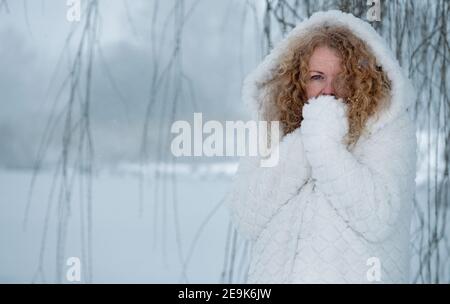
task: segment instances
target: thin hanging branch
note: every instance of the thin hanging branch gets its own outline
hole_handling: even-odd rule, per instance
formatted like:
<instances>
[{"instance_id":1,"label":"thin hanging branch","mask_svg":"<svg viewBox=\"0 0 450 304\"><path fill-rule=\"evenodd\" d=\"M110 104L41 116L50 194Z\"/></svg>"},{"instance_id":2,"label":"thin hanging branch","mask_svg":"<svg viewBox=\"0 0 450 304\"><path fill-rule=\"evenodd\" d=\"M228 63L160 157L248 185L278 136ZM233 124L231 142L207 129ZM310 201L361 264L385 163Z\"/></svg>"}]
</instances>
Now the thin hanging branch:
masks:
<instances>
[{"instance_id":1,"label":"thin hanging branch","mask_svg":"<svg viewBox=\"0 0 450 304\"><path fill-rule=\"evenodd\" d=\"M38 265L33 281L46 281L44 262L51 217L51 212L55 206L55 192L58 192L56 200L57 215L56 232L57 236L56 247L56 270L55 281L61 283L64 277L63 271L65 264L66 245L69 222L72 216L74 184L77 177L79 181L81 236L81 245L84 280L89 283L93 281L93 215L92 182L94 163L94 143L91 124L91 105L93 101L91 95L93 68L96 41L98 33L98 0L90 0L86 5L84 23L82 27L75 54L68 75L63 82L56 96L47 125L44 131L35 164L30 185L24 221L24 227L26 227L35 185L41 171L43 162L51 142L60 135L58 130L62 130L61 137L61 148L53 175L53 179L48 199L41 242ZM66 41L65 50L69 50L74 37L72 30ZM64 91L68 90L67 100L62 97ZM62 106L57 104L63 99Z\"/></svg>"}]
</instances>

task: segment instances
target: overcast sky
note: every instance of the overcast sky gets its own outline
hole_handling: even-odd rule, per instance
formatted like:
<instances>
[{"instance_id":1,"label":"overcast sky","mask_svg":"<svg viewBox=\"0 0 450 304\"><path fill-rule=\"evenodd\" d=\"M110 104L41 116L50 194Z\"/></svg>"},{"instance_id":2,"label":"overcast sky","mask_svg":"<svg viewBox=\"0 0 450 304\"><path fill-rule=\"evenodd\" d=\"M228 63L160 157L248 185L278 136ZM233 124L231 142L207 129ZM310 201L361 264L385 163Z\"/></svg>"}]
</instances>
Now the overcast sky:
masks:
<instances>
[{"instance_id":1,"label":"overcast sky","mask_svg":"<svg viewBox=\"0 0 450 304\"><path fill-rule=\"evenodd\" d=\"M64 44L72 27L81 27L81 23L71 23L66 20L67 7L65 0L9 1L0 8L0 37L2 44L0 51L0 141L0 166L13 167L29 166L32 162L53 102L71 63L77 40L64 52ZM94 138L100 161L110 161L135 160L139 149L140 136L144 121L143 114L149 97L153 63L150 38L154 1L138 0L100 0L100 10L101 21L99 43L104 60L97 53L94 65L92 112ZM197 1L185 1L185 12L194 7L184 26L182 45L182 71L192 83L195 104L207 119L219 120L244 118L248 117L240 99L241 80L261 59L260 41L255 30L255 17L249 10L244 14L244 1L201 0ZM162 36L166 37L162 46L163 54L169 54L173 49L174 17L165 24L174 1L159 1L155 29L159 48ZM186 84L178 109L178 118L192 119L194 110ZM156 141L161 114L156 106L152 116L151 138ZM160 55L158 62L161 67L167 65L169 55ZM60 139L56 138L51 150L57 151ZM66 100L63 94L59 102L62 106ZM159 107L165 101L159 98Z\"/></svg>"}]
</instances>

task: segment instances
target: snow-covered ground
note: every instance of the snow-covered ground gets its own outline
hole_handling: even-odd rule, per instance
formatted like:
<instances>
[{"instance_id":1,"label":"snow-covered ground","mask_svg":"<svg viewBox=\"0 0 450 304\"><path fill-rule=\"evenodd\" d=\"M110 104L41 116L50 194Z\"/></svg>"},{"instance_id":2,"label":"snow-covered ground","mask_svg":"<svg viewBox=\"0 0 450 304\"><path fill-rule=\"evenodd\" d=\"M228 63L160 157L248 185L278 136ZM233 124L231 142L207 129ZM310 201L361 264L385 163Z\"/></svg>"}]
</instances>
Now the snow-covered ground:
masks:
<instances>
[{"instance_id":1,"label":"snow-covered ground","mask_svg":"<svg viewBox=\"0 0 450 304\"><path fill-rule=\"evenodd\" d=\"M146 187L143 214L139 217L139 181L131 166L125 166L113 171L100 173L93 179L93 215L94 219L93 236L94 282L123 282L174 283L179 282L182 269L175 238L175 225L172 200L169 198L166 208L166 232L163 234L163 207L159 206L156 240L154 243L154 213L153 196L150 192L154 184L150 178L145 181ZM52 177L52 172L43 172L39 177L33 197L27 229L23 231L23 222L27 197L31 175L31 171L16 171L0 170L0 282L30 282L37 268L45 214ZM214 174L215 178L204 179L205 167L194 169L184 166L185 172L177 172L177 195L181 244L183 255L185 256L201 224L222 198L229 182L226 173ZM228 214L224 208L220 207L207 224L200 237L187 268L188 282L219 283L225 251L225 242L228 225ZM79 199L75 190L67 240L66 257L81 257L81 249ZM51 282L55 278L56 208L53 207L46 250L44 267L47 280ZM212 167L215 173L222 172L221 164ZM169 184L168 175L161 178ZM183 174L197 171L197 175Z\"/></svg>"}]
</instances>

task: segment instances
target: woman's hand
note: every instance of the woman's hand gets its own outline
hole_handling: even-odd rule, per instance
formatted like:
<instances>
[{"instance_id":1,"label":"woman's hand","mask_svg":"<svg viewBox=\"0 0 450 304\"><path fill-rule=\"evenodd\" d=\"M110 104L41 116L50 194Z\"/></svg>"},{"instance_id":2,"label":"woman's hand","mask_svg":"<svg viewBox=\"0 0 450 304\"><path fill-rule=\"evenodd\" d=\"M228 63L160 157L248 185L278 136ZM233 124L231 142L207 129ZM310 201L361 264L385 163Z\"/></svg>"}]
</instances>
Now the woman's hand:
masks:
<instances>
[{"instance_id":1,"label":"woman's hand","mask_svg":"<svg viewBox=\"0 0 450 304\"><path fill-rule=\"evenodd\" d=\"M332 96L327 95L325 96L321 96L310 99L307 104L304 105L303 110L303 120L301 124L302 135L304 136L304 140L318 140L312 138L318 136L322 136L326 137L330 140L341 142L343 138L348 132L347 106L342 99L337 99Z\"/></svg>"}]
</instances>

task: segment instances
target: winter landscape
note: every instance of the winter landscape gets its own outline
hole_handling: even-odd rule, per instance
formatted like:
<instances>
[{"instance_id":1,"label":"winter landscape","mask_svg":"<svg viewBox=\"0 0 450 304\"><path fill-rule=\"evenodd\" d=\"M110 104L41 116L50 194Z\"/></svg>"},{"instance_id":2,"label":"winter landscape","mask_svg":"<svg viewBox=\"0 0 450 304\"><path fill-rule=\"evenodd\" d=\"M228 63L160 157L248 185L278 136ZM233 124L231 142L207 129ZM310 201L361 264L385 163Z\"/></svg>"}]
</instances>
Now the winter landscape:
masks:
<instances>
[{"instance_id":1,"label":"winter landscape","mask_svg":"<svg viewBox=\"0 0 450 304\"><path fill-rule=\"evenodd\" d=\"M179 120L192 121L194 112L203 113L204 120L249 120L250 116L241 100L241 86L244 78L294 25L319 10L342 9L366 20L371 7L364 1L351 0L293 1L288 0L208 1L81 0L79 21L74 13L77 2L56 0L20 1L0 0L0 36L3 42L0 56L0 283L69 283L67 272L75 262L81 264L81 283L210 283L245 282L250 248L236 233L223 202L238 164L238 157L175 157L170 151L172 122ZM370 23L389 42L405 72L413 81L417 94L416 104L418 156L413 222L411 229L411 283L450 283L450 266L449 187L450 128L449 75L449 1L380 1L381 20Z\"/></svg>"}]
</instances>

